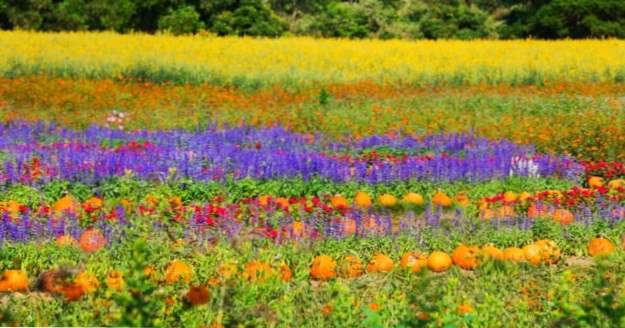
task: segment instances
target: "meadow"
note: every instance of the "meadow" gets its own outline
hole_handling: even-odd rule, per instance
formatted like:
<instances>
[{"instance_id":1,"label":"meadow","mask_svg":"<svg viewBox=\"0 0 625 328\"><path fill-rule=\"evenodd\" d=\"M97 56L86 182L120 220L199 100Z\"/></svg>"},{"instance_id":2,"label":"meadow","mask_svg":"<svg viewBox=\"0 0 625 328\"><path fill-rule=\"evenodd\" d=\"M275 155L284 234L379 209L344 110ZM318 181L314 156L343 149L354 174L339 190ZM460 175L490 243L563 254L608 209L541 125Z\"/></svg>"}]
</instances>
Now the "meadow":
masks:
<instances>
[{"instance_id":1,"label":"meadow","mask_svg":"<svg viewBox=\"0 0 625 328\"><path fill-rule=\"evenodd\" d=\"M0 321L2 325L241 327L460 327L535 326L612 327L625 325L625 70L625 42L616 40L556 41L399 41L293 38L268 39L100 33L2 32L0 36Z\"/></svg>"}]
</instances>

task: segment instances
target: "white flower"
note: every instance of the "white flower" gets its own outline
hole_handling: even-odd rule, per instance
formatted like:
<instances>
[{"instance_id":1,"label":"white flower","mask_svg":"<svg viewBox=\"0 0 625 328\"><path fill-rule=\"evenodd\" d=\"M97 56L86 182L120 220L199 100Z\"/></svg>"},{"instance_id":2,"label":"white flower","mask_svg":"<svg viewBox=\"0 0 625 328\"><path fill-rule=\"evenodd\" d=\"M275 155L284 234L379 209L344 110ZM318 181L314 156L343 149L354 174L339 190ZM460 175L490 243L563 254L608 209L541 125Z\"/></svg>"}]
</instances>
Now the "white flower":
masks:
<instances>
[{"instance_id":1,"label":"white flower","mask_svg":"<svg viewBox=\"0 0 625 328\"><path fill-rule=\"evenodd\" d=\"M526 175L529 177L540 177L539 168L538 164L537 164L531 159L523 158L518 156L511 159L511 168L509 174L510 176L517 175Z\"/></svg>"}]
</instances>

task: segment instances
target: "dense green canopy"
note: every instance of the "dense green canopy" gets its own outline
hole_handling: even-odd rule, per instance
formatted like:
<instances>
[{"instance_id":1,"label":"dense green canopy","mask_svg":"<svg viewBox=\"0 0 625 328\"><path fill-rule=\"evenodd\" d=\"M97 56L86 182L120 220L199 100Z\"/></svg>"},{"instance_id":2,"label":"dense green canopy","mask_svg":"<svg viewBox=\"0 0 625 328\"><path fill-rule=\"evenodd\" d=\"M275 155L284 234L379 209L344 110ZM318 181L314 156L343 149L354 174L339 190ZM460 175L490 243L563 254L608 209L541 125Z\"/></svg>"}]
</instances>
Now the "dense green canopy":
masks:
<instances>
[{"instance_id":1,"label":"dense green canopy","mask_svg":"<svg viewBox=\"0 0 625 328\"><path fill-rule=\"evenodd\" d=\"M67 30L115 30L121 32L136 31L151 32L166 30L176 34L194 33L205 30L221 35L243 35L275 37L286 34L307 35L324 37L436 39L515 38L582 38L625 37L625 1L621 0L360 0L348 1L326 0L0 0L0 29Z\"/></svg>"}]
</instances>

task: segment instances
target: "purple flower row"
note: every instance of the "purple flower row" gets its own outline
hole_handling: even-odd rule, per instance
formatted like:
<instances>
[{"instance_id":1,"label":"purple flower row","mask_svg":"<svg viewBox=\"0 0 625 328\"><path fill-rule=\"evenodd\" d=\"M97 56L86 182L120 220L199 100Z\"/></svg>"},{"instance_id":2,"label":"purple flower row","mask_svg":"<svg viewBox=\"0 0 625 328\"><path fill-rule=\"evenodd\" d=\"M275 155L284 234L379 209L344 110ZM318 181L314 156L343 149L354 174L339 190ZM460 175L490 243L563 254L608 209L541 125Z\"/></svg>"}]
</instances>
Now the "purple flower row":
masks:
<instances>
[{"instance_id":1,"label":"purple flower row","mask_svg":"<svg viewBox=\"0 0 625 328\"><path fill-rule=\"evenodd\" d=\"M130 172L139 178L148 179L171 177L188 178L199 181L251 178L262 179L322 177L337 182L357 181L375 184L406 180L451 181L458 180L479 181L510 176L533 176L578 179L584 169L571 158L537 154L532 147L517 145L505 140L492 141L469 134L453 135L434 135L423 138L405 137L401 138L375 137L349 143L331 143L319 137L312 143L304 136L292 133L280 128L265 129L239 128L220 130L212 128L193 132L176 130L166 131L142 131L128 132L100 127L92 127L82 131L67 130L53 125L16 122L0 127L0 184L39 183L56 179L94 183ZM356 157L348 160L338 155L381 145L415 153L427 150L429 155L408 157L401 161L367 160Z\"/></svg>"}]
</instances>

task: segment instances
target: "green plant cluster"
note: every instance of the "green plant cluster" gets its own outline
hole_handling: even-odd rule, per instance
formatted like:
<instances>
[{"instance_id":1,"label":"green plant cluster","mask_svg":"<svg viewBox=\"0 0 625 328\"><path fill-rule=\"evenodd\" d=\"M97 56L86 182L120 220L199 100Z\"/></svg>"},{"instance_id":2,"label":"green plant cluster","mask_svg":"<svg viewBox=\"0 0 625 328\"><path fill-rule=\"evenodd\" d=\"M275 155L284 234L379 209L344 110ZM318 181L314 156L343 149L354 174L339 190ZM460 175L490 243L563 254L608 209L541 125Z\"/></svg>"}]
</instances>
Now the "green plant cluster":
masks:
<instances>
[{"instance_id":1,"label":"green plant cluster","mask_svg":"<svg viewBox=\"0 0 625 328\"><path fill-rule=\"evenodd\" d=\"M425 0L368 0L348 1L326 0L217 0L211 1L189 0L0 0L0 28L7 29L17 28L40 30L103 30L156 32L160 30L178 34L196 33L204 30L221 35L242 35L276 37L286 34L352 38L465 39L488 38L582 38L625 37L625 2L618 0Z\"/></svg>"},{"instance_id":2,"label":"green plant cluster","mask_svg":"<svg viewBox=\"0 0 625 328\"><path fill-rule=\"evenodd\" d=\"M217 196L233 202L264 195L276 197L329 196L339 194L351 199L361 190L375 196L389 193L399 198L409 192L421 193L426 200L439 190L453 196L461 191L474 200L492 196L506 191L523 192L537 192L551 189L565 190L573 186L573 182L555 179L529 178L514 177L477 184L462 181L458 182L440 182L436 183L412 180L376 185L352 182L348 183L339 183L317 178L306 181L300 178L267 180L244 179L221 182L197 182L180 180L172 181L147 181L122 176L94 186L64 181L55 181L37 186L16 185L12 186L0 186L0 201L14 200L30 206L39 206L41 202L53 203L66 194L70 194L79 200L84 201L95 195L108 199L127 199L133 201L142 201L147 194L167 198L177 196L185 203L210 201Z\"/></svg>"},{"instance_id":3,"label":"green plant cluster","mask_svg":"<svg viewBox=\"0 0 625 328\"><path fill-rule=\"evenodd\" d=\"M148 232L138 225L128 232L128 238L96 253L86 254L71 246L60 247L52 243L5 245L0 256L0 270L21 269L33 278L49 270L63 269L94 274L101 283L96 291L75 302L39 292L34 284L29 292L4 294L0 303L0 323L4 325L123 326L142 326L199 327L209 323L227 326L277 326L288 323L303 327L333 326L338 327L502 326L521 327L531 326L604 327L622 326L625 315L624 278L620 273L625 267L625 255L620 250L607 257L594 259L585 257L585 243L599 230L611 238L623 234L623 224L611 228L592 226L570 226L559 232L556 241L561 247L564 257L559 264L534 266L526 263L487 261L472 272L464 271L455 266L445 273L437 274L424 270L415 274L398 266L399 259L405 252L438 249L449 251L460 241L480 245L491 242L501 248L551 236L536 230L500 230L478 229L467 239L460 239L443 227L431 231L420 241L413 238L393 238L330 240L316 243L276 245L270 242L241 241L235 244L219 242L215 245L176 245L163 239L142 237ZM325 282L312 281L309 276L310 261L318 254L330 255L340 264L345 255L358 256L366 264L377 251L386 254L395 261L394 270L384 274L367 274L355 279L336 278ZM251 261L263 261L271 264L286 263L293 272L293 278L286 283L275 276L263 282L248 282L242 276L245 264ZM203 284L215 277L220 277L219 266L230 262L239 267L231 279L209 286L208 304L191 307L185 296L189 286ZM194 269L189 283L164 284L158 280L171 260L185 261ZM112 269L123 273L125 287L118 292L106 286L106 276ZM156 270L156 279L145 276L143 268L150 266ZM457 311L460 305L471 306L468 314Z\"/></svg>"}]
</instances>

